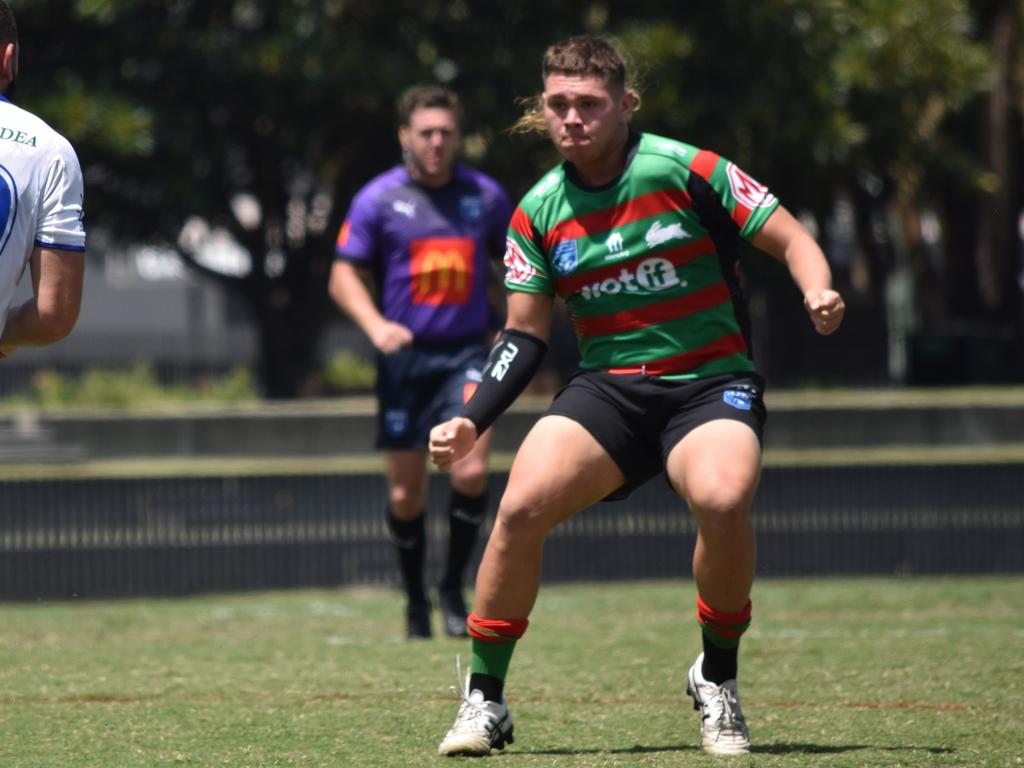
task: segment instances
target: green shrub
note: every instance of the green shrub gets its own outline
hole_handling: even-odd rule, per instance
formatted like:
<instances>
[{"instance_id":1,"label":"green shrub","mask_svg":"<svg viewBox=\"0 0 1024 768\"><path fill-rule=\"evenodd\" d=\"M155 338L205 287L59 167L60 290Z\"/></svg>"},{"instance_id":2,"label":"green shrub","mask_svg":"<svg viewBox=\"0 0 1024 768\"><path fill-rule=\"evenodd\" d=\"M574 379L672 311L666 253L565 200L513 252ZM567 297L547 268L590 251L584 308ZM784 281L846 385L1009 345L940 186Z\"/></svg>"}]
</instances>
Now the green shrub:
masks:
<instances>
[{"instance_id":1,"label":"green shrub","mask_svg":"<svg viewBox=\"0 0 1024 768\"><path fill-rule=\"evenodd\" d=\"M358 391L369 391L374 388L376 381L376 368L373 362L361 358L348 351L342 351L332 355L325 366L323 374L325 383L329 391L336 393Z\"/></svg>"},{"instance_id":2,"label":"green shrub","mask_svg":"<svg viewBox=\"0 0 1024 768\"><path fill-rule=\"evenodd\" d=\"M251 372L248 368L241 366L236 366L223 377L215 378L204 383L193 392L193 399L221 402L236 402L256 399L258 395L258 388L255 383Z\"/></svg>"},{"instance_id":3,"label":"green shrub","mask_svg":"<svg viewBox=\"0 0 1024 768\"><path fill-rule=\"evenodd\" d=\"M49 369L40 370L33 378L30 392L6 399L6 403L36 406L42 408L81 407L129 407L194 402L213 402L232 403L258 399L258 393L248 369L238 366L224 376L202 382L194 386L161 384L149 363L138 363L128 369L96 368L87 371L79 377L68 376Z\"/></svg>"}]
</instances>

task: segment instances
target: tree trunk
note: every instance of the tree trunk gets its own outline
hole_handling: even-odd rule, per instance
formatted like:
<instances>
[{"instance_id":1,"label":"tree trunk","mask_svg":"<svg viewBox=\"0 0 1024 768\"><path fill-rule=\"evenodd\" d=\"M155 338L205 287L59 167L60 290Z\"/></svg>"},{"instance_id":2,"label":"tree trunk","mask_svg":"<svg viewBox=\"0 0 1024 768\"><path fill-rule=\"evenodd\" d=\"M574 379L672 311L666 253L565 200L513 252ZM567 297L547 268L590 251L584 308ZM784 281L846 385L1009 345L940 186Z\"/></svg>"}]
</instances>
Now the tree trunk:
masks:
<instances>
[{"instance_id":1,"label":"tree trunk","mask_svg":"<svg viewBox=\"0 0 1024 768\"><path fill-rule=\"evenodd\" d=\"M1018 214L1015 194L1017 169L1013 162L1013 143L1011 138L1013 117L1015 70L1017 63L1019 28L1014 3L1001 2L993 17L990 32L992 54L995 62L995 77L989 98L986 119L986 159L991 173L996 180L994 192L982 200L975 260L982 305L993 315L1006 317L1011 293L1017 293L1015 277L1016 261L1014 230Z\"/></svg>"},{"instance_id":2,"label":"tree trunk","mask_svg":"<svg viewBox=\"0 0 1024 768\"><path fill-rule=\"evenodd\" d=\"M288 270L280 278L260 280L243 286L243 298L249 303L260 337L260 357L258 368L264 393L268 399L293 399L309 394L319 363L319 346L330 312L331 304L327 289L327 273L331 259L318 252L323 244L316 241L310 243L303 253L290 253Z\"/></svg>"}]
</instances>

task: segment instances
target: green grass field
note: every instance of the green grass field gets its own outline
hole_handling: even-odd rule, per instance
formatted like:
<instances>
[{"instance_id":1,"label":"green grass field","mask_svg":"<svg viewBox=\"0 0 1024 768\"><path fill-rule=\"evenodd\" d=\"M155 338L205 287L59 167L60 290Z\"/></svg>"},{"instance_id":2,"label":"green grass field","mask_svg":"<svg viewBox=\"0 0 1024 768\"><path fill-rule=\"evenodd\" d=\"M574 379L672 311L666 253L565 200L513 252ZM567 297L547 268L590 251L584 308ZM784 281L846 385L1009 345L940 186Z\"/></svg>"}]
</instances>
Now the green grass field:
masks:
<instances>
[{"instance_id":1,"label":"green grass field","mask_svg":"<svg viewBox=\"0 0 1024 768\"><path fill-rule=\"evenodd\" d=\"M487 761L516 767L583 766L1024 766L1024 578L980 578L759 581L754 592L754 622L742 650L741 689L755 747L749 758L712 758L696 750L698 719L683 696L683 676L699 649L692 585L660 582L545 587L513 663L508 690L518 741ZM453 766L466 761L436 757L436 746L454 717L455 654L469 655L469 643L442 638L408 645L399 638L401 599L391 591L357 589L214 596L197 598L0 606L0 764L3 768L115 766Z\"/></svg>"}]
</instances>

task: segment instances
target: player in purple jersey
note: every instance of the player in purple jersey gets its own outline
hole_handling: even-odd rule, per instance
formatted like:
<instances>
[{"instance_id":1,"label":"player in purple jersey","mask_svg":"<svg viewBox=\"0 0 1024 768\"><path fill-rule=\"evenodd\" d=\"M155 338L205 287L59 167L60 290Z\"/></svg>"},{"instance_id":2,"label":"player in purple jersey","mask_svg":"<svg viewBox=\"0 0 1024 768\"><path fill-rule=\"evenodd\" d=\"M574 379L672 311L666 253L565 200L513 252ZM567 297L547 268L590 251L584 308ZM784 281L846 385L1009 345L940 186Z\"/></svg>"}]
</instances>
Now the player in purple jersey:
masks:
<instances>
[{"instance_id":1,"label":"player in purple jersey","mask_svg":"<svg viewBox=\"0 0 1024 768\"><path fill-rule=\"evenodd\" d=\"M431 637L430 602L424 583L425 545L426 447L431 426L460 412L479 382L494 328L489 289L493 258L501 255L510 212L509 198L497 182L480 172L455 161L461 143L459 102L455 94L438 86L410 89L399 102L399 137L405 161L371 180L356 194L338 237L329 290L334 300L363 330L378 350L378 446L386 450L389 491L387 522L395 544L407 597L406 632L408 638ZM466 609L462 591L465 571L487 506L486 483L489 435L484 435L471 452L452 467L447 566L437 590L446 634L466 637Z\"/></svg>"},{"instance_id":2,"label":"player in purple jersey","mask_svg":"<svg viewBox=\"0 0 1024 768\"><path fill-rule=\"evenodd\" d=\"M8 4L0 0L0 139L0 332L0 359L8 357L20 346L45 346L66 337L77 321L81 302L85 263L85 231L82 223L83 186L81 170L76 155L67 140L34 115L12 104L18 69L18 37L15 19ZM33 297L16 308L10 305L27 264L32 277Z\"/></svg>"},{"instance_id":3,"label":"player in purple jersey","mask_svg":"<svg viewBox=\"0 0 1024 768\"><path fill-rule=\"evenodd\" d=\"M544 92L525 121L543 125L565 162L545 176L522 200L511 221L507 252L508 322L484 372L484 380L462 414L433 428L430 445L433 461L444 469L471 450L477 436L516 398L544 354L555 293L566 299L581 346L581 368L526 437L517 453L478 574L473 611L468 619L473 655L456 720L438 749L444 755L485 755L513 740L512 719L502 693L515 642L524 634L538 592L544 539L554 526L597 501L622 494L661 471L694 514L698 528L693 568L704 651L689 670L686 687L702 717L700 744L708 753L735 754L749 751L749 736L736 685L738 642L750 619L755 543L749 514L761 470L762 384L750 356L746 315L734 271L737 240L745 239L787 265L815 329L824 336L838 329L845 309L817 243L765 188L720 156L660 137L631 132L629 122L639 100L627 80L625 62L612 44L598 37L576 37L548 48L542 65Z\"/></svg>"}]
</instances>

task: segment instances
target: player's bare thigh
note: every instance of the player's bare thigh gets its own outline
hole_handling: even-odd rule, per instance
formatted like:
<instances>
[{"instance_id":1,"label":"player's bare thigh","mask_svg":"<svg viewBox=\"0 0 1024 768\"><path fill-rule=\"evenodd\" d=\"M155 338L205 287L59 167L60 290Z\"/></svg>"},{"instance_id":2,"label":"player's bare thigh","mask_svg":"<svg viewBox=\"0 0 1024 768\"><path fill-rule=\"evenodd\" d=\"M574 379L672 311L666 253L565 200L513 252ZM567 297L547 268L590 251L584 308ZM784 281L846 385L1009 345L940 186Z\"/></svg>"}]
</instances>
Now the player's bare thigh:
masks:
<instances>
[{"instance_id":1,"label":"player's bare thigh","mask_svg":"<svg viewBox=\"0 0 1024 768\"><path fill-rule=\"evenodd\" d=\"M761 449L757 436L751 428L741 422L729 419L716 419L696 427L684 436L670 451L666 464L666 471L673 487L697 514L703 512L728 514L738 512L745 515L749 511L759 481L761 464Z\"/></svg>"},{"instance_id":2,"label":"player's bare thigh","mask_svg":"<svg viewBox=\"0 0 1024 768\"><path fill-rule=\"evenodd\" d=\"M578 423L564 416L550 415L540 419L529 432L516 455L498 514L498 526L516 530L524 528L534 533L545 533L566 518L609 495L625 481L618 466L591 434Z\"/></svg>"}]
</instances>

